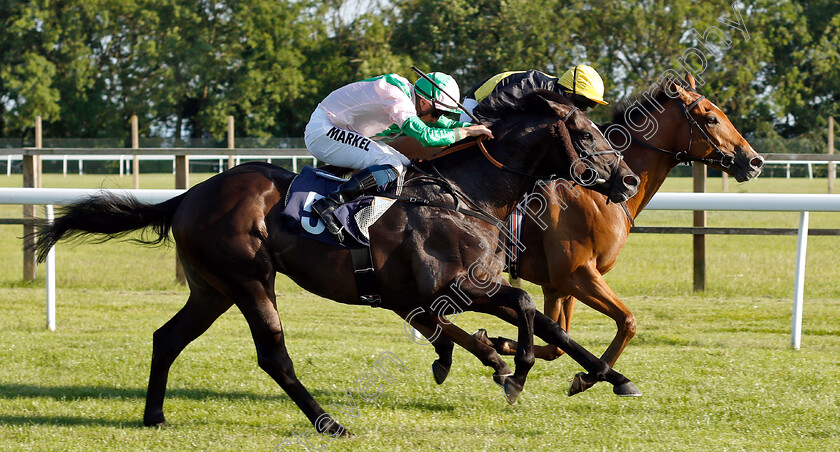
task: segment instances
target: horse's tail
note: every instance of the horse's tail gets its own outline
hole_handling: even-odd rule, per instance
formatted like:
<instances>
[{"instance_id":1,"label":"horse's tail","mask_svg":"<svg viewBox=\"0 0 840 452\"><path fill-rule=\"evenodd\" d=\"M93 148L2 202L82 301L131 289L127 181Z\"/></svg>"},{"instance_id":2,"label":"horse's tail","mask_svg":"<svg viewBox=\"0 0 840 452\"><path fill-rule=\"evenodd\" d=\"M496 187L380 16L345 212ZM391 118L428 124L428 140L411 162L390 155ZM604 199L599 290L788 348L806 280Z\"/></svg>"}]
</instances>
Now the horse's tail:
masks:
<instances>
[{"instance_id":1,"label":"horse's tail","mask_svg":"<svg viewBox=\"0 0 840 452\"><path fill-rule=\"evenodd\" d=\"M176 197L158 204L150 204L142 202L130 195L125 196L103 191L84 200L59 209L58 215L52 223L40 226L36 232L38 261L43 263L49 251L60 239L82 240L97 235L97 243L124 236L138 229L144 230L140 237L131 240L148 245L156 245L168 242L173 217L185 194Z\"/></svg>"}]
</instances>

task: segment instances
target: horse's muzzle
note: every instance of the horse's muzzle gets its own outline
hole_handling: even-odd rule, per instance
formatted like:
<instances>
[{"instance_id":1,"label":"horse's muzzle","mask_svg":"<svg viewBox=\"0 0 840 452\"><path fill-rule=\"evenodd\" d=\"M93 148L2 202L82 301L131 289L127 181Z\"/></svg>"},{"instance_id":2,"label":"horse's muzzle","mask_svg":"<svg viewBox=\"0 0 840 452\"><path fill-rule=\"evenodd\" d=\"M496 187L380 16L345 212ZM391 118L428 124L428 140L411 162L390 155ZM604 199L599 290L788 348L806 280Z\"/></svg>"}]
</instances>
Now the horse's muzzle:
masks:
<instances>
[{"instance_id":1,"label":"horse's muzzle","mask_svg":"<svg viewBox=\"0 0 840 452\"><path fill-rule=\"evenodd\" d=\"M737 182L744 182L759 176L763 168L764 158L750 147L744 148L740 146L736 146L734 163L729 169L730 174L735 178Z\"/></svg>"},{"instance_id":2,"label":"horse's muzzle","mask_svg":"<svg viewBox=\"0 0 840 452\"><path fill-rule=\"evenodd\" d=\"M638 191L640 183L639 177L634 174L621 175L614 178L609 185L609 192L605 193L611 202L619 203L627 200L634 196Z\"/></svg>"}]
</instances>

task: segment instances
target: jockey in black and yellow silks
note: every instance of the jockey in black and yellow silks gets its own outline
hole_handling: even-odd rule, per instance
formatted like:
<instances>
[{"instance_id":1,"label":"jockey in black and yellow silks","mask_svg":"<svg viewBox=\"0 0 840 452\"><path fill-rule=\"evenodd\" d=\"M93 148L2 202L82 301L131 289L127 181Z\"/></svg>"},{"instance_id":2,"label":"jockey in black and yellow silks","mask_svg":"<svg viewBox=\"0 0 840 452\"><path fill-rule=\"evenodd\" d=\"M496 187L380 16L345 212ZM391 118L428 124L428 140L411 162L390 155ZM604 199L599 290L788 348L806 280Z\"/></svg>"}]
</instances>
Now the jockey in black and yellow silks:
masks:
<instances>
[{"instance_id":1,"label":"jockey in black and yellow silks","mask_svg":"<svg viewBox=\"0 0 840 452\"><path fill-rule=\"evenodd\" d=\"M599 104L607 105L603 98L604 92L604 85L600 76L594 68L586 65L578 65L569 69L559 78L536 70L503 72L488 78L471 89L466 95L463 105L480 119L491 117L489 113L504 105L511 105L518 99L529 93L538 89L544 89L558 92L569 97L576 106L584 111ZM468 115L462 114L460 120L465 122L470 120Z\"/></svg>"}]
</instances>

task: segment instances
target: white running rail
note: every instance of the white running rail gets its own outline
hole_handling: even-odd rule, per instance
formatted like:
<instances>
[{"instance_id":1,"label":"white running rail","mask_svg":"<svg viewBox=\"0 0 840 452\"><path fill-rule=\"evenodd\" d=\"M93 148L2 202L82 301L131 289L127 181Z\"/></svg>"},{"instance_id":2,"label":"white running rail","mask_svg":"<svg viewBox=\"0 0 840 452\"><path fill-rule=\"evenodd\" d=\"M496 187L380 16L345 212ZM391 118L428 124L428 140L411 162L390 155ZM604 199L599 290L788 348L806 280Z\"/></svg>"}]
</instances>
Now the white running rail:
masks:
<instances>
[{"instance_id":1,"label":"white running rail","mask_svg":"<svg viewBox=\"0 0 840 452\"><path fill-rule=\"evenodd\" d=\"M800 218L797 245L797 255L794 288L793 313L791 335L791 344L794 349L800 349L803 302L805 262L807 247L809 212L813 211L826 212L840 212L840 195L830 194L746 194L724 193L656 193L647 206L647 210L695 210L718 211L783 211L800 212ZM0 204L24 204L43 205L68 204L102 191L99 189L12 188L0 188ZM185 190L142 190L110 190L122 194L130 194L145 202L159 203L183 193ZM48 292L47 297L48 303L47 312L55 316L54 295L55 267L48 264L47 269ZM47 321L54 329L54 318Z\"/></svg>"}]
</instances>

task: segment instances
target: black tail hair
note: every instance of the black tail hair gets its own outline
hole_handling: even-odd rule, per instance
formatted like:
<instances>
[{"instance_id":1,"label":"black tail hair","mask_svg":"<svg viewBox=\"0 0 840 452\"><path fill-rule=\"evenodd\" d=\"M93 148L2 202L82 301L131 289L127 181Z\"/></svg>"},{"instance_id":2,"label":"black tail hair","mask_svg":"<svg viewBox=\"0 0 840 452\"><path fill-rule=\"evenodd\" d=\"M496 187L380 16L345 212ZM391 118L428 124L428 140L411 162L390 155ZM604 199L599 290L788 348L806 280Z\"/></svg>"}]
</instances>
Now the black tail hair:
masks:
<instances>
[{"instance_id":1,"label":"black tail hair","mask_svg":"<svg viewBox=\"0 0 840 452\"><path fill-rule=\"evenodd\" d=\"M105 190L82 201L60 208L57 216L53 223L40 226L35 234L37 239L36 249L39 262L43 262L49 251L59 240L66 239L81 241L96 236L95 243L100 243L112 239L122 237L138 229L144 230L140 237L131 240L148 245L158 245L170 242L169 233L174 215L185 194L158 204L150 204L142 202L130 195L119 195Z\"/></svg>"}]
</instances>

